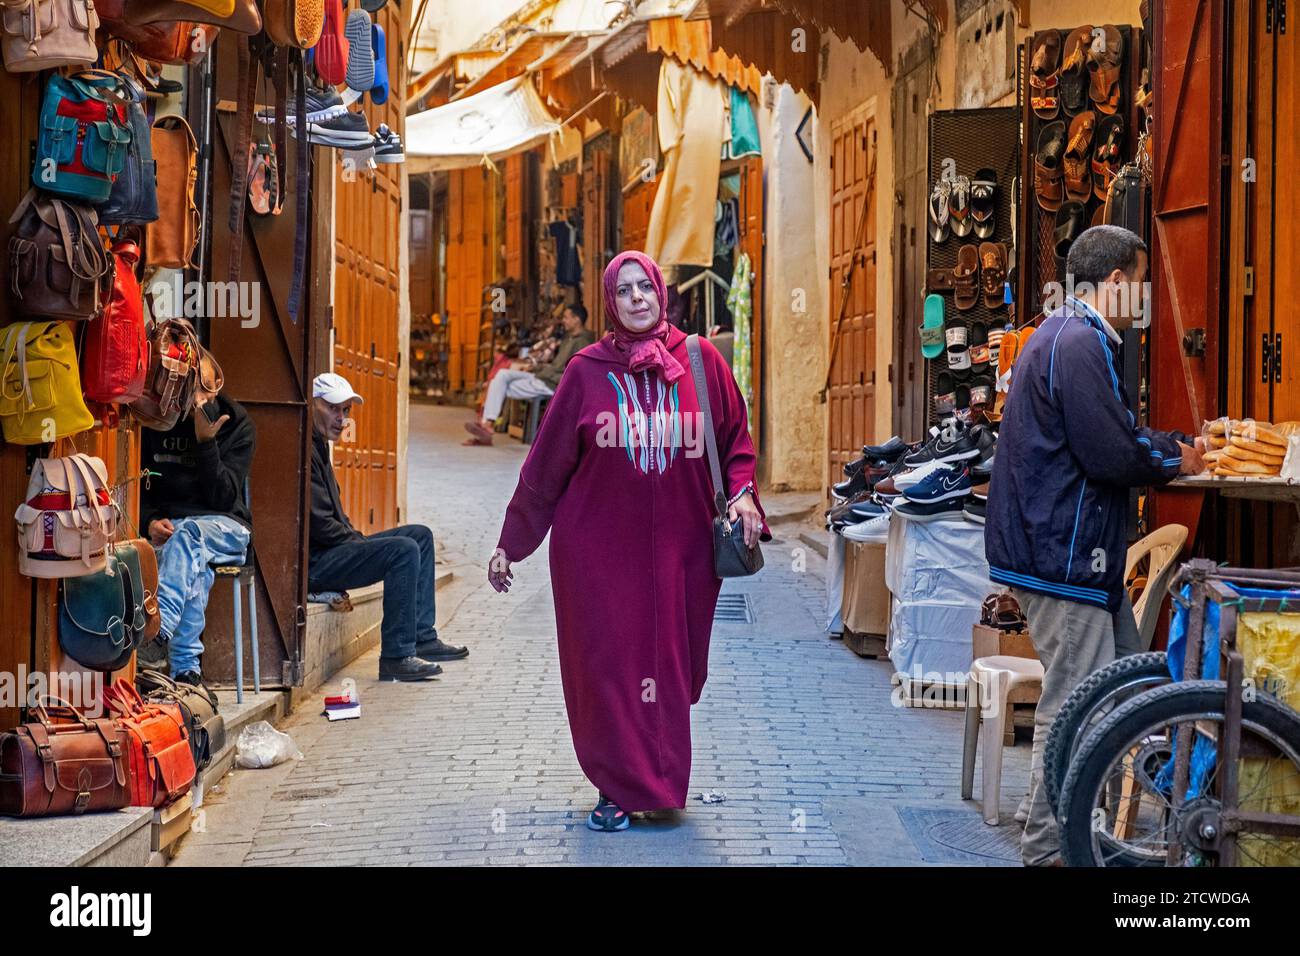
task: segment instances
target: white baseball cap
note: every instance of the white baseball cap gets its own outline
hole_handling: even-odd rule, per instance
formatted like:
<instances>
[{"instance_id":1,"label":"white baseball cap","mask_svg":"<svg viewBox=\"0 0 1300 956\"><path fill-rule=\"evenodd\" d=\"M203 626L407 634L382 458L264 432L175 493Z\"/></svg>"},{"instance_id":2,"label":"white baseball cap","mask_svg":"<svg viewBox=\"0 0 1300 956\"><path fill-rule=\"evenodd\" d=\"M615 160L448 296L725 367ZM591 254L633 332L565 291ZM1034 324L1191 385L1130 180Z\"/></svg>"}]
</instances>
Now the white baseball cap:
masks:
<instances>
[{"instance_id":1,"label":"white baseball cap","mask_svg":"<svg viewBox=\"0 0 1300 956\"><path fill-rule=\"evenodd\" d=\"M313 397L320 398L331 404L342 404L349 401L363 403L364 399L354 391L347 379L337 373L322 373L313 379Z\"/></svg>"}]
</instances>

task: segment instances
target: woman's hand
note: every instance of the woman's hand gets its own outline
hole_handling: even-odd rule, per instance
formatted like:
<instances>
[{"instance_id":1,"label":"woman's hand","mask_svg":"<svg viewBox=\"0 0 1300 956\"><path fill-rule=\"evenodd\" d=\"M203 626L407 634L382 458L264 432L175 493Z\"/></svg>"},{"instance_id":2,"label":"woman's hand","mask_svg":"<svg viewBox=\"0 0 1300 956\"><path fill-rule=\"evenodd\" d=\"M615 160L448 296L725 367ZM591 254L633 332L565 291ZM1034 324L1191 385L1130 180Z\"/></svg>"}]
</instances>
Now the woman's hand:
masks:
<instances>
[{"instance_id":1,"label":"woman's hand","mask_svg":"<svg viewBox=\"0 0 1300 956\"><path fill-rule=\"evenodd\" d=\"M508 592L513 576L510 561L502 549L496 548L490 558L488 568L488 581L497 592Z\"/></svg>"},{"instance_id":2,"label":"woman's hand","mask_svg":"<svg viewBox=\"0 0 1300 956\"><path fill-rule=\"evenodd\" d=\"M743 523L744 540L747 548L754 548L759 541L762 529L762 519L759 511L753 500L751 493L747 492L730 507L728 514L728 519L733 522L739 517Z\"/></svg>"}]
</instances>

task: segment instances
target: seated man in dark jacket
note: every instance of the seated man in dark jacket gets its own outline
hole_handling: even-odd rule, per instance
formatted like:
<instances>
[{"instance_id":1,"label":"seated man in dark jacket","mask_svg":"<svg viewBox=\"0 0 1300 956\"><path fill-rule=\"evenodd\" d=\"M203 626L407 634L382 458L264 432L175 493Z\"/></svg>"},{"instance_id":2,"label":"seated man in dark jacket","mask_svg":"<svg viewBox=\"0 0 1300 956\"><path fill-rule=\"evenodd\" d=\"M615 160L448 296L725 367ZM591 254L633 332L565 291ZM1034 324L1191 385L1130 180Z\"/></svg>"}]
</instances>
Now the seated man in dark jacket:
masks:
<instances>
[{"instance_id":1,"label":"seated man in dark jacket","mask_svg":"<svg viewBox=\"0 0 1300 956\"><path fill-rule=\"evenodd\" d=\"M988 498L985 538L991 580L1007 585L1023 610L1045 673L1035 719L1028 816L1021 842L1022 861L1028 865L1055 865L1059 859L1059 832L1043 785L1042 756L1051 724L1068 694L1091 673L1120 656L1143 651L1123 580L1126 563L1129 488L1162 485L1180 475L1202 472L1200 440L1137 425L1120 377L1122 335L1143 313L1148 262L1145 246L1137 234L1108 224L1085 230L1070 248L1065 268L1075 292L1044 320L1016 362L1000 428Z\"/></svg>"},{"instance_id":2,"label":"seated man in dark jacket","mask_svg":"<svg viewBox=\"0 0 1300 956\"><path fill-rule=\"evenodd\" d=\"M243 406L203 384L215 384L219 377L209 357L204 355L192 412L166 433L145 429L142 434L142 465L153 473L141 491L141 527L158 550L159 585L157 598L162 622L159 639L167 643L171 675L180 681L198 685L206 605L215 574L210 564L242 564L251 535L251 516L243 495L255 446L255 426Z\"/></svg>"},{"instance_id":3,"label":"seated man in dark jacket","mask_svg":"<svg viewBox=\"0 0 1300 956\"><path fill-rule=\"evenodd\" d=\"M469 649L449 645L439 640L435 626L434 541L431 531L423 525L407 525L365 536L354 529L343 510L338 485L333 471L329 441L340 440L354 404L364 401L341 375L326 372L313 380L313 429L308 584L310 592L343 590L384 581L379 679L395 681L416 681L431 678L442 672L436 661L465 658Z\"/></svg>"}]
</instances>

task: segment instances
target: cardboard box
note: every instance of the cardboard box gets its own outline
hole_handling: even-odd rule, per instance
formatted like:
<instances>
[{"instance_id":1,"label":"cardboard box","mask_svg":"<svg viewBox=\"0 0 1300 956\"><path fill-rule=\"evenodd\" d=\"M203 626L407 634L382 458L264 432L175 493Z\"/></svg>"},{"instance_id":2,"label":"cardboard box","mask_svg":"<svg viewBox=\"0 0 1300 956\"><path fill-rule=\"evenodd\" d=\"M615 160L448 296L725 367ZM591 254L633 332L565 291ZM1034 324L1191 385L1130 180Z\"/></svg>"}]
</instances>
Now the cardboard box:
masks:
<instances>
[{"instance_id":1,"label":"cardboard box","mask_svg":"<svg viewBox=\"0 0 1300 956\"><path fill-rule=\"evenodd\" d=\"M1038 657L1028 631L1008 632L977 623L973 628L973 648L972 659L991 656L1010 656L1037 660Z\"/></svg>"},{"instance_id":2,"label":"cardboard box","mask_svg":"<svg viewBox=\"0 0 1300 956\"><path fill-rule=\"evenodd\" d=\"M890 595L885 583L886 544L882 542L856 542L845 540L845 547L842 612L845 629L862 634L884 635L888 633L890 602Z\"/></svg>"}]
</instances>

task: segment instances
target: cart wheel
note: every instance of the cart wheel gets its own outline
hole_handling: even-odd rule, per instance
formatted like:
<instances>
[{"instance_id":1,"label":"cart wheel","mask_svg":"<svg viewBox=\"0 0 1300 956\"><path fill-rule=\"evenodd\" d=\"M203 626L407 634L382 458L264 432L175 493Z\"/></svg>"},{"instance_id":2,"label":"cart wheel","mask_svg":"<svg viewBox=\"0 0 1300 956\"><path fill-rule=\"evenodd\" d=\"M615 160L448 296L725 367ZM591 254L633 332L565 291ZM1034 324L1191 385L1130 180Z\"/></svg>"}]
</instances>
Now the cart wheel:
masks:
<instances>
[{"instance_id":1,"label":"cart wheel","mask_svg":"<svg viewBox=\"0 0 1300 956\"><path fill-rule=\"evenodd\" d=\"M1153 687L1171 682L1165 652L1148 652L1120 658L1090 675L1069 694L1052 723L1043 755L1044 784L1053 814L1059 816L1061 788L1075 752L1089 731L1119 704Z\"/></svg>"},{"instance_id":2,"label":"cart wheel","mask_svg":"<svg viewBox=\"0 0 1300 956\"><path fill-rule=\"evenodd\" d=\"M1176 832L1182 850L1178 865L1217 865L1217 839L1224 832L1219 816L1219 764L1215 754L1223 724L1226 684L1219 681L1185 681L1154 688L1120 705L1085 737L1071 764L1062 789L1060 823L1063 858L1069 866L1166 866L1169 835ZM1262 694L1242 706L1242 752L1250 755L1239 760L1238 808L1255 812L1292 815L1300 825L1300 715L1274 698ZM1244 833L1237 838L1238 860L1243 865L1300 866L1300 837ZM1187 799L1177 812L1172 805L1173 748L1180 726L1192 730L1191 774Z\"/></svg>"}]
</instances>

